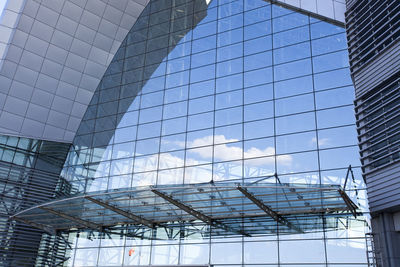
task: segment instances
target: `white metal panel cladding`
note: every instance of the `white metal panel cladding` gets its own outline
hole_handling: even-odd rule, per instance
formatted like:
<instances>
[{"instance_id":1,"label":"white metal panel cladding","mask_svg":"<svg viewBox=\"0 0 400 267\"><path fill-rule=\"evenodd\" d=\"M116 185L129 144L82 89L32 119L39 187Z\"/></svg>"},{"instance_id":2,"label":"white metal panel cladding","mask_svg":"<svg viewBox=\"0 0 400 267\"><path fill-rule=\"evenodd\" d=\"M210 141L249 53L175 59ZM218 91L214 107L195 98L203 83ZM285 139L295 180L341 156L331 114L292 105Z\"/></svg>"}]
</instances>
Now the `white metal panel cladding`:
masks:
<instances>
[{"instance_id":1,"label":"white metal panel cladding","mask_svg":"<svg viewBox=\"0 0 400 267\"><path fill-rule=\"evenodd\" d=\"M67 0L13 0L7 2L0 23L0 133L64 142L71 142L80 123L81 119L100 80L118 48L149 0L114 0L110 1L94 0L79 1Z\"/></svg>"},{"instance_id":2,"label":"white metal panel cladding","mask_svg":"<svg viewBox=\"0 0 400 267\"><path fill-rule=\"evenodd\" d=\"M290 8L294 8L304 12L313 14L320 17L325 18L333 22L344 25L345 19L344 12L345 14L346 6L345 0L269 0L276 4L281 4L285 6Z\"/></svg>"}]
</instances>

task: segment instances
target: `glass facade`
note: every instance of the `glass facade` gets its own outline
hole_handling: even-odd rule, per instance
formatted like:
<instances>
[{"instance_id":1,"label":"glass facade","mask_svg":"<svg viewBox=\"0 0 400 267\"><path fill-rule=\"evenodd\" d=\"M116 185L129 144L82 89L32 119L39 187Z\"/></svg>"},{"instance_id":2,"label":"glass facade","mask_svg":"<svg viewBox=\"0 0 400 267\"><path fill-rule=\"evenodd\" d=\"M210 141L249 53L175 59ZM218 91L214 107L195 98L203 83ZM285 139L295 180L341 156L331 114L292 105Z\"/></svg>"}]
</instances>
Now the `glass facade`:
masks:
<instances>
[{"instance_id":1,"label":"glass facade","mask_svg":"<svg viewBox=\"0 0 400 267\"><path fill-rule=\"evenodd\" d=\"M250 183L260 181L274 183L330 184L343 185L350 164L356 178L348 181L346 191L358 205L365 209L365 188L361 175L353 104L354 92L349 71L345 30L323 21L259 0L190 0L172 1L152 0L147 6L119 49L97 89L81 124L61 175L73 185L75 191L88 193L147 185L184 184L218 182ZM129 224L116 226L109 232L71 230L67 237L72 245L66 266L206 265L241 266L367 266L363 218L350 223L348 229L328 230L299 234L268 234L250 237L207 237L173 234L161 229L150 229L132 232Z\"/></svg>"}]
</instances>

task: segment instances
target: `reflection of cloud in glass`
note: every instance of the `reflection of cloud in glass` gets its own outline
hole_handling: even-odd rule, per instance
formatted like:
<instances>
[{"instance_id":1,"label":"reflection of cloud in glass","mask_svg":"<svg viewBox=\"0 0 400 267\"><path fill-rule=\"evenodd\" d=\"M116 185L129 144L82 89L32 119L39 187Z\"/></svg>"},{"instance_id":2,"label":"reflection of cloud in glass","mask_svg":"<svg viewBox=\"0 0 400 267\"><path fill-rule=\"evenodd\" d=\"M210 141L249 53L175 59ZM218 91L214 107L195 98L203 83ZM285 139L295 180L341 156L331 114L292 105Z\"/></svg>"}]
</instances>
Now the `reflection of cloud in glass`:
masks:
<instances>
[{"instance_id":1,"label":"reflection of cloud in glass","mask_svg":"<svg viewBox=\"0 0 400 267\"><path fill-rule=\"evenodd\" d=\"M330 144L330 139L328 138L319 138L318 141L319 146L322 146ZM314 136L311 140L311 144L316 144L317 142L317 138L315 137Z\"/></svg>"},{"instance_id":2,"label":"reflection of cloud in glass","mask_svg":"<svg viewBox=\"0 0 400 267\"><path fill-rule=\"evenodd\" d=\"M275 156L275 149L272 147L267 147L262 149L254 147L252 147L243 152L240 142L238 146L228 144L235 142L240 141L236 139L228 139L223 135L216 135L214 136L205 136L205 137L196 139L190 143L190 147L195 147L204 146L211 143L213 139L215 143L222 143L222 145L215 146L214 153L214 159L221 161L228 161L234 159L241 159L243 156L245 159L254 158L260 158L252 161L252 165L262 165L270 162L274 162L274 157L266 158L261 158L261 157L271 156ZM280 155L276 157L280 164L286 165L290 165L292 162L292 157L289 155ZM204 149L197 149L196 151L200 156L204 158L208 158L209 156L208 152Z\"/></svg>"},{"instance_id":3,"label":"reflection of cloud in glass","mask_svg":"<svg viewBox=\"0 0 400 267\"><path fill-rule=\"evenodd\" d=\"M171 152L148 155L137 155L133 162L131 158L108 161L109 156L105 156L111 154L111 145L105 149L109 153L102 153L103 157L100 163L96 164L91 176L95 178L105 177L108 175L118 177L135 172L133 186L155 184L157 169L159 169L157 181L158 184L166 184L183 183L183 175L186 183L207 182L211 180L212 174L211 162L222 162L220 163L214 163L214 180L240 179L242 175L242 159L246 159L245 167L246 173L250 172L254 172L253 176L263 176L271 173L271 168L275 163L275 157L279 165L291 167L294 159L291 155L275 155L275 151L274 147L270 146L263 148L252 146L245 150L242 147L242 143L237 139L229 139L222 135L210 135L192 140L187 145L195 148L187 150L186 159L182 150ZM105 189L106 184L99 185L93 182L93 190ZM179 147L184 148L186 143L179 141L173 143ZM186 168L185 175L183 169L184 165ZM209 144L216 144L214 147Z\"/></svg>"}]
</instances>

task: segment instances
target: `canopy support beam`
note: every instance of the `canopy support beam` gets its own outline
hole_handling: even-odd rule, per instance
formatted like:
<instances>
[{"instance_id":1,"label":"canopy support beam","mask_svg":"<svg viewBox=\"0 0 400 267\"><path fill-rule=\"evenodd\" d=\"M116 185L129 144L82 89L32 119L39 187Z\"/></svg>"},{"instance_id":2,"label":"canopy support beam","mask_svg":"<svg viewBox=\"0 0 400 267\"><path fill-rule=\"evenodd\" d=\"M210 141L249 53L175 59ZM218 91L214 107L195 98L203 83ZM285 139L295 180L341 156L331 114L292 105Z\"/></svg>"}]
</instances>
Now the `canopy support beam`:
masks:
<instances>
[{"instance_id":1,"label":"canopy support beam","mask_svg":"<svg viewBox=\"0 0 400 267\"><path fill-rule=\"evenodd\" d=\"M57 230L49 226L33 222L17 217L10 217L9 220L14 220L19 221L26 224L41 230L51 235L57 236Z\"/></svg>"},{"instance_id":2,"label":"canopy support beam","mask_svg":"<svg viewBox=\"0 0 400 267\"><path fill-rule=\"evenodd\" d=\"M139 216L133 214L129 212L123 210L117 207L88 196L86 196L85 199L86 199L114 212L123 216L134 221L135 222L146 226L150 228L154 228L155 225L156 224L151 221L143 218Z\"/></svg>"},{"instance_id":3,"label":"canopy support beam","mask_svg":"<svg viewBox=\"0 0 400 267\"><path fill-rule=\"evenodd\" d=\"M84 227L100 231L102 231L102 226L85 220L79 219L81 218L76 218L72 216L66 214L59 211L54 210L49 208L44 207L40 207L40 209L45 210L53 214L66 219L77 223L80 225L84 226Z\"/></svg>"},{"instance_id":4,"label":"canopy support beam","mask_svg":"<svg viewBox=\"0 0 400 267\"><path fill-rule=\"evenodd\" d=\"M234 229L227 225L220 222L214 220L210 217L198 211L197 211L190 207L177 200L176 200L169 196L153 188L152 187L151 191L168 202L177 207L196 218L204 222L209 225L214 227L223 229L230 232L233 232L249 237L251 236L247 233L241 230Z\"/></svg>"},{"instance_id":5,"label":"canopy support beam","mask_svg":"<svg viewBox=\"0 0 400 267\"><path fill-rule=\"evenodd\" d=\"M357 208L356 206L351 200L348 196L343 190L339 189L339 193L343 199L348 208L354 217L357 218Z\"/></svg>"},{"instance_id":6,"label":"canopy support beam","mask_svg":"<svg viewBox=\"0 0 400 267\"><path fill-rule=\"evenodd\" d=\"M302 230L291 223L286 219L273 210L268 206L264 204L261 200L258 199L245 188L241 186L237 186L237 189L251 201L262 210L266 213L273 219L277 222L297 231L298 232L303 233L303 231Z\"/></svg>"}]
</instances>

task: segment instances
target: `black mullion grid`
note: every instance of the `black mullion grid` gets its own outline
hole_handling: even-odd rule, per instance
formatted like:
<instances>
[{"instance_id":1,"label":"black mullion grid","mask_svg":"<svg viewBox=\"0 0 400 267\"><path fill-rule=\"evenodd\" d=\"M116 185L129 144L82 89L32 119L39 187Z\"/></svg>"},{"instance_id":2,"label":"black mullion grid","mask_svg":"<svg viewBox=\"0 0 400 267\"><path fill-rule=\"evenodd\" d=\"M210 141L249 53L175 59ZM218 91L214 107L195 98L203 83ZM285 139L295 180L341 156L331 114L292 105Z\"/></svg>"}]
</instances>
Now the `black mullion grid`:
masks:
<instances>
[{"instance_id":1,"label":"black mullion grid","mask_svg":"<svg viewBox=\"0 0 400 267\"><path fill-rule=\"evenodd\" d=\"M213 105L213 125L212 130L213 134L212 143L212 150L211 171L211 181L209 182L214 182L214 173L215 169L214 166L215 144L215 130L216 108L216 102L217 80L217 73L218 45L218 33L219 11L219 6L217 3L216 10L216 21L215 25L216 29L215 40L215 44L214 67L214 91L213 95L214 99ZM209 229L209 256L208 254L209 260L209 264L211 267L212 261L212 237L214 229L210 226ZM210 211L212 217L213 215L213 209L214 201L210 200L211 204L210 207ZM212 0L215 1L219 1L217 0Z\"/></svg>"},{"instance_id":2,"label":"black mullion grid","mask_svg":"<svg viewBox=\"0 0 400 267\"><path fill-rule=\"evenodd\" d=\"M163 127L164 115L165 104L164 103L165 96L167 75L168 65L169 60L168 59L168 54L165 58L165 72L164 74L159 76L160 77L164 76L164 84L162 101L161 105L159 105L152 107L148 108L161 107L160 131L159 138L158 136L159 141L157 158L156 177L156 183L154 184L158 185L159 181L160 163L160 159L161 143ZM169 28L168 39L167 37L168 41L167 51L169 51L170 45L170 39L169 39L171 35L170 29ZM172 13L174 8L173 3L170 8L170 18L172 17ZM166 10L168 9L164 9L164 11ZM160 66L162 63L161 61Z\"/></svg>"},{"instance_id":3,"label":"black mullion grid","mask_svg":"<svg viewBox=\"0 0 400 267\"><path fill-rule=\"evenodd\" d=\"M187 70L189 74L187 88L187 96L185 101L187 102L186 105L186 115L183 117L186 117L186 125L184 134L185 134L184 152L183 165L183 172L182 183L185 184L186 172L187 169L186 162L188 145L187 147L188 138L187 135L189 131L188 132L189 116L189 104L191 85L192 55L193 31L188 31L192 34L191 35L190 41L184 43L190 43L189 62L189 66L188 70ZM194 30L194 18L195 10L194 12L195 6L195 2L193 2L193 13L191 14L192 22L192 27ZM182 102L184 101L179 101Z\"/></svg>"},{"instance_id":4,"label":"black mullion grid","mask_svg":"<svg viewBox=\"0 0 400 267\"><path fill-rule=\"evenodd\" d=\"M117 63L118 61L122 62L121 68L120 79L120 85L116 87L114 87L114 90L118 90L117 95L117 101L116 114L112 115L115 117L117 123L118 117L118 112L120 105L121 87L122 89L123 83L123 78L125 62L125 59L127 47L126 37L122 42L122 46L117 50L116 55L122 47L124 51L123 56L125 57L116 61ZM112 158L112 154L114 150L114 140L112 140L112 146L110 158L110 164L107 177L108 177L107 182L107 190L109 190L110 182L110 177L112 166L113 164L116 160ZM132 186L133 171L130 175L130 180L131 178L130 185ZM98 104L99 106L100 96L100 91L99 94ZM112 62L111 61L110 65L114 63ZM127 35L128 36L129 35L129 31ZM132 167L132 172L133 170L133 165ZM111 138L114 139L114 136ZM114 101L110 101L110 103L112 102ZM117 125L114 126L117 127ZM97 116L96 119L97 121ZM95 127L94 130L95 132ZM101 243L100 246L101 248Z\"/></svg>"},{"instance_id":5,"label":"black mullion grid","mask_svg":"<svg viewBox=\"0 0 400 267\"><path fill-rule=\"evenodd\" d=\"M141 88L142 90L144 84L143 83L146 64L147 50L147 45L149 38L150 26L151 2L147 5L150 10L147 15L148 22L147 25L147 30L145 42L145 47L143 63L142 77L140 83L141 81ZM135 174L135 168L136 156L137 144L138 136L139 124L141 107L142 99L142 91L141 89L139 93L138 91L138 95L140 95L140 99L138 109L138 119L136 131L135 145L133 157L133 161L132 176L131 185L133 185L133 177ZM154 243L152 239L150 242L149 260L149 264L151 264L152 260L152 255ZM156 231L157 230L153 229L151 231L151 235L154 236Z\"/></svg>"},{"instance_id":6,"label":"black mullion grid","mask_svg":"<svg viewBox=\"0 0 400 267\"><path fill-rule=\"evenodd\" d=\"M272 35L273 34L265 34L256 37L241 41L236 42L218 47L219 48L227 47L230 46L244 42L252 41L258 39ZM279 49L296 45L309 42L307 40L299 42L290 44L287 44L276 48ZM343 35L343 32L339 32L341 33L336 33L327 35L321 37L313 38L313 40L317 40L335 36L336 35ZM304 25L299 27L287 29L288 30L280 31L279 33L285 32L298 28L304 28L308 25ZM212 51L214 49L209 49L194 53L191 55L195 55L203 53L208 51ZM194 39L192 41L204 39L215 35L208 35L200 38ZM242 28L240 27L232 29L220 33L225 33L227 32L237 30ZM332 51L325 53L319 55L323 55L338 51L347 50L345 49L341 49L339 50ZM165 48L159 48L161 49L157 49L147 52L146 52L142 54L153 52L164 49ZM180 56L172 59L176 60L174 59L179 59L184 57L186 56ZM252 55L259 54L257 53L262 53L269 50L264 51L251 54ZM106 74L107 77L114 75L115 74ZM133 55L135 56L128 57L126 58L130 58L138 56L139 55ZM183 43L181 44L184 44L189 42L191 41L187 41ZM254 24L248 24L250 25L245 25L247 26L245 27L250 26ZM161 36L154 37L157 38L163 36L162 34ZM131 46L136 44L138 43L136 43L129 45ZM134 68L136 69L131 69L133 70L140 69L138 68ZM266 20L264 21L268 21L270 20ZM144 42L146 41L141 41ZM137 42L140 43L142 42ZM271 50L273 49L268 49ZM297 60L292 60L295 61ZM284 63L279 63L282 64Z\"/></svg>"},{"instance_id":7,"label":"black mullion grid","mask_svg":"<svg viewBox=\"0 0 400 267\"><path fill-rule=\"evenodd\" d=\"M217 84L218 56L218 39L219 29L218 24L220 20L219 17L219 6L220 6L217 2L216 11L216 21L215 25L216 29L215 40L215 53L213 65L214 65L214 91L213 95L214 99L213 104L213 123L212 130L213 134L212 143L212 150L211 181L209 182L214 182L215 162L215 157L214 159L215 151L215 132L216 134L215 127L216 114ZM210 265L211 263L211 252L210 254ZM212 230L210 227L210 235L211 237L211 232ZM217 1L219 0L215 0L213 1ZM212 209L212 204L211 207Z\"/></svg>"},{"instance_id":8,"label":"black mullion grid","mask_svg":"<svg viewBox=\"0 0 400 267\"><path fill-rule=\"evenodd\" d=\"M308 27L309 31L310 56L311 65L312 79L313 94L314 102L314 116L315 126L316 144L316 148L318 163L318 168L319 184L322 185L321 168L320 152L319 145L319 136L317 114L317 109L315 85L314 76L315 78L314 72L314 68L312 47L311 28L310 17L308 17L309 23ZM325 266L328 266L328 256L327 247L326 224L326 220L324 216L322 214L323 238L324 246ZM321 191L321 204L323 207L323 194Z\"/></svg>"},{"instance_id":9,"label":"black mullion grid","mask_svg":"<svg viewBox=\"0 0 400 267\"><path fill-rule=\"evenodd\" d=\"M344 33L333 33L335 34L331 34L324 36L315 38L312 40L316 40L343 34ZM245 40L245 42L255 40L272 34L267 34L259 36ZM274 32L276 33L280 33L303 27L305 27L308 25L303 25L301 26L297 26L293 28L288 29L278 32ZM296 43L282 46L278 47L281 48L287 47L298 44L309 42L307 41L308 40ZM249 26L262 22L268 21L272 21L272 19L268 19L268 20L261 21L259 22L246 25L246 27ZM220 32L223 33L235 30L242 28L240 27ZM208 38L214 35L208 35L200 38L194 39L195 40L199 40L204 38ZM219 47L225 47L240 43L241 42L238 42L230 44L221 46ZM197 54L202 53L204 52L213 50L214 49L209 49L199 52L193 54ZM163 49L164 48L159 48L161 49L157 49L147 52L143 53L155 52L155 51ZM106 77L114 75L112 74L106 74ZM133 55L135 56L127 57L128 58L135 57L139 55ZM178 59L184 57L184 56L175 58L173 59ZM330 52L322 54L321 55L332 53ZM162 35L155 37L157 38L162 36L164 35ZM207 22L209 23L214 22L216 21L210 21L212 22ZM134 43L129 46L136 44ZM143 42L147 42L145 41L140 41ZM190 41L185 42L186 43ZM157 25L159 24L154 24ZM258 52L261 53L263 52ZM253 53L256 54L258 53ZM135 68L138 69L140 68Z\"/></svg>"},{"instance_id":10,"label":"black mullion grid","mask_svg":"<svg viewBox=\"0 0 400 267\"><path fill-rule=\"evenodd\" d=\"M340 68L331 69L315 73L316 74L321 74L341 70L348 69L348 67L338 67ZM306 77L311 75L301 75L295 77L283 79L278 81L281 82L301 78ZM304 57L306 58L297 59L274 65L275 66L291 63L307 59L309 57ZM320 54L317 57L331 54L343 51L346 51L342 49L340 50L331 51L326 53ZM348 86L351 86L351 84L347 85L335 87L318 90L318 92L332 89L341 88ZM272 67L272 65L264 67L248 70L250 71L255 71L264 69ZM249 55L247 56L251 56L263 53L270 51L273 52L271 49L263 51ZM309 93L302 93L294 95L276 98L279 99L291 97L305 94ZM257 85L250 86L245 88L250 88L268 84L272 84L272 82L268 82L270 83L265 83ZM242 89L235 89L217 93L221 94L240 90ZM237 59L240 59L240 57L224 60L217 63L221 63ZM150 92L142 94L145 95L160 92L161 90ZM191 68L183 71L181 71L170 73L174 74L183 72L191 70ZM201 83L206 81L210 81L213 79L205 80L193 83L194 84ZM190 99L197 99L211 95L205 95L203 96L195 97ZM231 74L223 77L233 76L241 73L241 72ZM115 102L115 100L110 101L106 101L99 104ZM196 69L211 65L209 64L207 65L203 65L199 67L193 68ZM145 108L143 109L151 108L163 105L163 104ZM175 89L181 86L169 88L166 90ZM180 101L173 102L167 103L170 104L177 103L185 100ZM106 88L105 90L114 88L115 89L119 87L112 87L110 88ZM125 98L121 98L118 100L127 99L131 97L127 97ZM107 116L99 116L98 118L109 117ZM137 82L131 83L132 84L139 83ZM157 78L162 77L162 76L157 76ZM310 41L305 41L304 43ZM210 49L206 51L211 51ZM264 102L263 100L259 102ZM257 101L253 103L258 103ZM116 114L121 114L120 112Z\"/></svg>"},{"instance_id":11,"label":"black mullion grid","mask_svg":"<svg viewBox=\"0 0 400 267\"><path fill-rule=\"evenodd\" d=\"M271 47L272 53L271 51L272 71L272 80L273 100L272 98L273 104L273 121L274 129L273 133L274 137L274 174L276 175L275 184L278 184L278 179L279 179L277 175L278 168L277 167L277 157L276 153L277 143L277 138L276 133L277 135L276 126L276 106L275 101L276 103L275 94L275 78L274 71L275 67L274 62L274 36L275 32L273 30L273 23L275 18L274 18L272 13L273 11L273 4L270 5L271 13ZM275 225L276 233L277 255L277 265L280 266L281 259L280 258L280 242L279 225L276 221Z\"/></svg>"},{"instance_id":12,"label":"black mullion grid","mask_svg":"<svg viewBox=\"0 0 400 267\"><path fill-rule=\"evenodd\" d=\"M308 110L306 111L302 111L294 113L291 113L283 115L267 117L259 119L255 119L246 121L246 123L250 122L254 122L277 118L291 117L292 116L305 114L309 113L314 112L314 110ZM316 111L323 111L335 109L340 108L351 107L353 104L346 104L337 106L318 109ZM309 130L305 130L301 131L293 132L281 134L276 134L276 136L281 136L290 134L301 133L311 131ZM353 125L355 124L343 124L343 125L321 128L319 129L323 130L326 129L337 128L345 126ZM279 98L274 99L279 100L303 95L314 94L312 93L303 93L298 95ZM221 111L236 108L242 107L244 105L237 105L239 106L227 107L229 108L216 109L216 111ZM240 124L240 121L235 123L218 126L215 128L220 128ZM244 106L259 104L268 102L272 102L273 100L264 101L246 104ZM140 125L150 124L158 122L161 122L161 120L151 121L152 122L141 123ZM203 112L195 113L190 115L199 115L203 114L210 113L210 111L205 111ZM195 130L191 130L186 132L194 132L201 130L213 129L211 127L203 129ZM146 140L156 138L154 137L147 137L138 139L136 140ZM185 133L185 132L174 133L165 135L166 136L170 136ZM169 119L166 121L186 117L186 116L181 116ZM137 126L140 124L132 125L120 128L121 129L128 128L133 126ZM132 141L124 141L126 142L117 143L115 144L120 144L130 142ZM100 131L96 133L109 131L107 130L105 131ZM332 89L327 89L325 91L334 90ZM251 138L250 140L255 139L259 139L257 138ZM234 91L238 91L242 89L238 89ZM338 88L343 88L342 86ZM321 91L316 91L319 92ZM185 101L180 101L183 102Z\"/></svg>"},{"instance_id":13,"label":"black mullion grid","mask_svg":"<svg viewBox=\"0 0 400 267\"><path fill-rule=\"evenodd\" d=\"M186 35L189 33L191 34L190 43L189 69L188 74L187 95L186 102L187 100L186 109L186 122L185 137L184 142L185 140L184 148L183 163L182 172L182 184L185 184L186 162L187 139L188 124L189 102L190 81L191 79L191 62L192 42L193 34L191 29ZM178 243L178 264L180 264L181 258L182 242L182 238L179 238ZM191 25L192 29L194 29L194 11L195 5L193 1L192 11L191 14L187 14L186 16L187 16L192 20ZM161 142L162 128L161 126L160 143L160 149L161 147ZM164 104L165 94L165 88L164 90L164 95L163 102ZM167 63L169 61L167 56ZM171 12L171 17L172 15L172 10ZM168 49L169 51L169 47L168 45ZM178 169L180 168L176 168L174 169ZM159 171L158 168L157 171ZM165 108L165 103L164 106Z\"/></svg>"},{"instance_id":14,"label":"black mullion grid","mask_svg":"<svg viewBox=\"0 0 400 267\"><path fill-rule=\"evenodd\" d=\"M319 130L326 130L340 128L354 126L354 124L343 124L343 125L328 127L322 128ZM287 133L279 134L275 135L278 136L284 136L296 134L305 133L315 131L313 130L305 130L301 131ZM264 139L262 138L274 137L274 135L270 136L266 136L247 139L246 140L246 141L257 140ZM279 117L286 117L301 114L311 113L311 111L306 111L308 112L303 112L282 116ZM239 125L240 123L241 122L222 126L216 128L230 127L229 126ZM256 122L265 120L265 118L254 120L248 122ZM340 146L336 148L345 147L350 147L354 145L344 145L346 146ZM164 135L167 136L172 136L178 134L183 134L181 133L173 133L175 134ZM151 137L147 138L139 139L142 140L154 139ZM334 109L338 107L332 107L334 108L321 109L321 110L325 110ZM183 149L177 149L175 150L169 150L172 151L180 151ZM194 130L192 131L188 131L188 133L195 132L198 130ZM325 148L322 150L333 149L331 148ZM345 106L339 106L342 107L347 107L351 105L347 105ZM208 128L204 130L208 130L212 128ZM119 143L117 144L122 144L127 142L122 142L124 143ZM227 144L232 142L227 142L229 143L224 143ZM306 150L309 151L314 151L312 150ZM272 117L271 118L267 118L267 119L271 119ZM201 146L199 147L203 147L205 146ZM145 155L149 155L151 154L147 154Z\"/></svg>"},{"instance_id":15,"label":"black mullion grid","mask_svg":"<svg viewBox=\"0 0 400 267\"><path fill-rule=\"evenodd\" d=\"M241 167L242 169L241 171L242 175L241 184L244 184L245 170L244 162L245 146L244 135L245 107L245 88L244 90L245 84L244 78L245 68L245 47L244 43L245 35L245 14L244 5L246 0L242 0L242 28L243 26L242 35L242 43L243 41L242 48L242 89L241 87L242 93L242 120L241 124L242 128L242 138L241 136L242 148ZM242 258L242 266L244 266L245 262L245 238L243 234L241 237L242 244L241 249L242 255L241 260ZM243 209L245 200L243 197L241 200L242 207L242 211ZM244 226L244 218L243 217L241 223L242 223L241 227L243 230Z\"/></svg>"}]
</instances>

